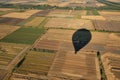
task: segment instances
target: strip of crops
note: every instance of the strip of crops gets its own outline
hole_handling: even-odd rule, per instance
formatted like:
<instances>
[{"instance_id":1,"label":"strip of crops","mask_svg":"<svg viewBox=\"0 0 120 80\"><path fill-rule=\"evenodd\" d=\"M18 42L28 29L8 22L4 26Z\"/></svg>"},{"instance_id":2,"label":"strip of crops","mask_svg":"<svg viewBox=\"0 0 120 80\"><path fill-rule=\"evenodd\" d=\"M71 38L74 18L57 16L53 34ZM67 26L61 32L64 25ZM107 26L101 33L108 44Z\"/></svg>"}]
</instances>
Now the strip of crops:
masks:
<instances>
[{"instance_id":1,"label":"strip of crops","mask_svg":"<svg viewBox=\"0 0 120 80\"><path fill-rule=\"evenodd\" d=\"M21 28L17 30L11 34L7 36L1 40L0 41L4 42L15 43L29 44L33 44L36 39L44 33L44 29L42 28L35 28L30 27L26 28Z\"/></svg>"}]
</instances>

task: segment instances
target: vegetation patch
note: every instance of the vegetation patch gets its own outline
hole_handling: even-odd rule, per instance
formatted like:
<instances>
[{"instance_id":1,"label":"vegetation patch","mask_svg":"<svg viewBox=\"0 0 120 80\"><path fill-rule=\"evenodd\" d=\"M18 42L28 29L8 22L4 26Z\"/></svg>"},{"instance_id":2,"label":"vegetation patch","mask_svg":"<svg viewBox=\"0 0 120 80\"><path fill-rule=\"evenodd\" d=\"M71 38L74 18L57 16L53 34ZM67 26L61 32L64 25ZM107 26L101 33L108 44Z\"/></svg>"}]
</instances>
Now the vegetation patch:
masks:
<instances>
[{"instance_id":1,"label":"vegetation patch","mask_svg":"<svg viewBox=\"0 0 120 80\"><path fill-rule=\"evenodd\" d=\"M0 41L12 43L16 43L29 44L33 44L36 39L44 33L44 29L42 28L36 28L28 27L26 28L21 28L11 34L7 36L1 40Z\"/></svg>"},{"instance_id":2,"label":"vegetation patch","mask_svg":"<svg viewBox=\"0 0 120 80\"><path fill-rule=\"evenodd\" d=\"M91 10L87 10L87 15L99 15L98 11L95 9Z\"/></svg>"},{"instance_id":3,"label":"vegetation patch","mask_svg":"<svg viewBox=\"0 0 120 80\"><path fill-rule=\"evenodd\" d=\"M35 27L40 25L40 23L46 18L44 17L36 17L30 21L23 26L30 26L34 27L35 25Z\"/></svg>"}]
</instances>

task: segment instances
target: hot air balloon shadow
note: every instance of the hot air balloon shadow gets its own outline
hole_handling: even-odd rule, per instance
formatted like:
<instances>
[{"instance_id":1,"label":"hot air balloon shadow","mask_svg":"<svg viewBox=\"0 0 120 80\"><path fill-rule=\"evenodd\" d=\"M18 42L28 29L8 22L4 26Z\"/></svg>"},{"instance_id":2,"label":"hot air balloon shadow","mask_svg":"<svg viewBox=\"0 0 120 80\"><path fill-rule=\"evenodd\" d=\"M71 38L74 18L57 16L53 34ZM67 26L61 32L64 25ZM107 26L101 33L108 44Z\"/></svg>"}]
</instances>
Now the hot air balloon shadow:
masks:
<instances>
[{"instance_id":1,"label":"hot air balloon shadow","mask_svg":"<svg viewBox=\"0 0 120 80\"><path fill-rule=\"evenodd\" d=\"M80 29L76 31L75 31L72 37L72 42L75 50L75 54L86 45L90 42L91 38L91 32L89 30L85 29Z\"/></svg>"}]
</instances>

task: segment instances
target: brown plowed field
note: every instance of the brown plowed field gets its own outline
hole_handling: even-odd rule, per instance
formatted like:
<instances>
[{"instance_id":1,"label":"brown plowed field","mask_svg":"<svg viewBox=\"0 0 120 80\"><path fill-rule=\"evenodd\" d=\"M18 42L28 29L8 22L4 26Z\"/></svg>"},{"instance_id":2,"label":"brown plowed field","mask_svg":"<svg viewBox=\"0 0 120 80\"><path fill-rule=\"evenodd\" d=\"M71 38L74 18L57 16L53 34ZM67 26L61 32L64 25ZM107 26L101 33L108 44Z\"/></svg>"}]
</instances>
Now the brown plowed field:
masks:
<instances>
[{"instance_id":1,"label":"brown plowed field","mask_svg":"<svg viewBox=\"0 0 120 80\"><path fill-rule=\"evenodd\" d=\"M24 19L13 18L1 17L0 20L0 24L4 24L15 25L23 21Z\"/></svg>"},{"instance_id":2,"label":"brown plowed field","mask_svg":"<svg viewBox=\"0 0 120 80\"><path fill-rule=\"evenodd\" d=\"M120 22L116 21L106 21L98 20L94 20L93 23L96 30L110 31L120 31L120 27L118 26L120 26Z\"/></svg>"},{"instance_id":3,"label":"brown plowed field","mask_svg":"<svg viewBox=\"0 0 120 80\"><path fill-rule=\"evenodd\" d=\"M59 50L60 42L55 40L39 40L38 43L37 41L33 47L33 49L37 49L40 50L38 49L43 50L51 50L58 51Z\"/></svg>"},{"instance_id":4,"label":"brown plowed field","mask_svg":"<svg viewBox=\"0 0 120 80\"><path fill-rule=\"evenodd\" d=\"M40 11L34 14L36 16L45 16L49 14L51 10L43 10L41 11Z\"/></svg>"},{"instance_id":5,"label":"brown plowed field","mask_svg":"<svg viewBox=\"0 0 120 80\"><path fill-rule=\"evenodd\" d=\"M66 80L71 80L69 79L73 80L71 79L76 80L82 80L80 79L89 80L100 80L100 78L99 71L97 67L98 67L98 63L96 63L97 61L96 62L97 58L96 60L96 54L88 52L88 54L84 52L79 52L78 54L74 54L74 52L72 51L60 51L56 54L58 55L56 56L52 66L48 74L49 77L50 75L51 80L55 80L53 79L58 78L60 80L64 78Z\"/></svg>"}]
</instances>

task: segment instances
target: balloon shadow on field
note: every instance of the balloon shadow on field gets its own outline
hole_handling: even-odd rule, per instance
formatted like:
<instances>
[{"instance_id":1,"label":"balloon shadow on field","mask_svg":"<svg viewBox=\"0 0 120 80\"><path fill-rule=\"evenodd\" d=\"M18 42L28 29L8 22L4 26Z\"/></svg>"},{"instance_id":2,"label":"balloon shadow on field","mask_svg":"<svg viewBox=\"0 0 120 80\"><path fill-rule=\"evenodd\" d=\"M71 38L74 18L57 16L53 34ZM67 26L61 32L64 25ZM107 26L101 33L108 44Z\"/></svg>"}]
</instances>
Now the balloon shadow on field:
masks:
<instances>
[{"instance_id":1,"label":"balloon shadow on field","mask_svg":"<svg viewBox=\"0 0 120 80\"><path fill-rule=\"evenodd\" d=\"M75 50L75 54L77 54L78 51L87 45L90 41L92 36L91 37L91 32L89 30L85 29L77 29L79 30L75 31L72 37L72 42Z\"/></svg>"}]
</instances>

